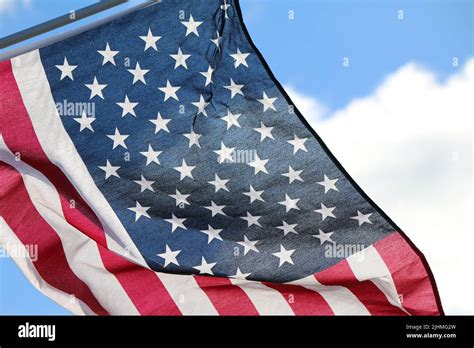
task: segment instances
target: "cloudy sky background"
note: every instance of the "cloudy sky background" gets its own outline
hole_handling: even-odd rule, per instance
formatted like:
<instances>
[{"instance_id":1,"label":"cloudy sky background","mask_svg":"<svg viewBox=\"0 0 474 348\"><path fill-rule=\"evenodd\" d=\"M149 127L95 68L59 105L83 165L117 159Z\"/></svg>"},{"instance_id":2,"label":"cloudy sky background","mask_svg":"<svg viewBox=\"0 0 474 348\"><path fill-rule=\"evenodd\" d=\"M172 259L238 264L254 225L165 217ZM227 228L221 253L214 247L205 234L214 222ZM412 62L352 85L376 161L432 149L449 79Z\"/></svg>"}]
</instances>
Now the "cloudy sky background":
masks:
<instances>
[{"instance_id":1,"label":"cloudy sky background","mask_svg":"<svg viewBox=\"0 0 474 348\"><path fill-rule=\"evenodd\" d=\"M437 281L446 314L472 314L474 286L472 248L474 241L472 214L473 180L472 118L474 114L474 98L473 1L464 0L400 1L338 0L241 0L245 20L251 35L277 77L284 85L294 102L346 169L366 192L405 232L427 257ZM11 260L0 259L0 314L61 314L66 312L40 294L26 282ZM0 32L1 36L48 18L54 10L59 15L69 11L64 1L0 0ZM79 8L93 1L73 0L68 7ZM19 24L18 15L31 19Z\"/></svg>"}]
</instances>

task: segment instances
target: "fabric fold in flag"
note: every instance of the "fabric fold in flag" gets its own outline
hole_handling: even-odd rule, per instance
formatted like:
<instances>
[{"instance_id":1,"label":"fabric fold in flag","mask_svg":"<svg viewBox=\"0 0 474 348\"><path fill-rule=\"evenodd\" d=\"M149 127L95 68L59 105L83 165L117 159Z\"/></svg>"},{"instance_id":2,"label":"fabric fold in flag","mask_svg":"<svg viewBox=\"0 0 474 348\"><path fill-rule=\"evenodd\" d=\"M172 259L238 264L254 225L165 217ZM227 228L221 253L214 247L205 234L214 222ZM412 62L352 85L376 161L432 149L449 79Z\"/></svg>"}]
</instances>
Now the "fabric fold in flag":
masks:
<instances>
[{"instance_id":1,"label":"fabric fold in flag","mask_svg":"<svg viewBox=\"0 0 474 348\"><path fill-rule=\"evenodd\" d=\"M91 29L0 63L0 241L35 287L75 314L194 315L443 315L435 280L423 255L393 221L368 197L343 168L294 105L251 40L237 1L208 0L204 1L164 0ZM19 249L37 248L37 258L14 255L15 246Z\"/></svg>"}]
</instances>

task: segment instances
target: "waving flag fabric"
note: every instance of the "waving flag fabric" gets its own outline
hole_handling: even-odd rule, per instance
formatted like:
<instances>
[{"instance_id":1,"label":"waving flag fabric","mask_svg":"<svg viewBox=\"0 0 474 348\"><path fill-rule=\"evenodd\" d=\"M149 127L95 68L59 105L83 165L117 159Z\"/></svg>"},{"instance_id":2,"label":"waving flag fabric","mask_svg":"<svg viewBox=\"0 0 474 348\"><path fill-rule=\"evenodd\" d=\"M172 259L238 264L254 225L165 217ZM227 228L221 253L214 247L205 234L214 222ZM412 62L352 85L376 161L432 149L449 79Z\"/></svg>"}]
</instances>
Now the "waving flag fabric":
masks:
<instances>
[{"instance_id":1,"label":"waving flag fabric","mask_svg":"<svg viewBox=\"0 0 474 348\"><path fill-rule=\"evenodd\" d=\"M176 315L199 314L236 315L440 315L442 311L433 277L423 256L401 231L358 187L293 105L252 42L244 26L238 2L213 0L189 1L165 0L80 34L0 63L0 240L13 257L22 249L30 257L14 257L19 267L39 290L76 314L131 314Z\"/></svg>"}]
</instances>

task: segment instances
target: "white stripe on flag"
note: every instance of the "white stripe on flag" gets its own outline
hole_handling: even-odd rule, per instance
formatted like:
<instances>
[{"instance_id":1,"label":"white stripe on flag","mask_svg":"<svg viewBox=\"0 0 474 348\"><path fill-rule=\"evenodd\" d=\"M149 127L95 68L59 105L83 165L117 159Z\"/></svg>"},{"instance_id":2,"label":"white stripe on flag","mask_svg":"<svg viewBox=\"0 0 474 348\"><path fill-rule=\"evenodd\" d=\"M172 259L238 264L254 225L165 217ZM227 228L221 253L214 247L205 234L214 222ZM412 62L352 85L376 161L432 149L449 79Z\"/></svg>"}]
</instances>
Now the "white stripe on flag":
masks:
<instances>
[{"instance_id":1,"label":"white stripe on flag","mask_svg":"<svg viewBox=\"0 0 474 348\"><path fill-rule=\"evenodd\" d=\"M41 173L24 162L15 160L15 156L9 149L0 134L0 160L12 166L21 174L26 189L33 204L38 212L57 234L61 240L64 252L70 268L90 289L98 301L107 311L115 314L138 315L138 311L115 276L106 270L103 263L96 243L67 222L64 216L59 195L50 181Z\"/></svg>"},{"instance_id":2,"label":"white stripe on flag","mask_svg":"<svg viewBox=\"0 0 474 348\"><path fill-rule=\"evenodd\" d=\"M265 285L259 282L241 279L229 278L232 284L240 287L245 292L252 302L260 315L295 315L288 303L280 292Z\"/></svg>"},{"instance_id":3,"label":"white stripe on flag","mask_svg":"<svg viewBox=\"0 0 474 348\"><path fill-rule=\"evenodd\" d=\"M105 231L109 249L145 267L149 268L132 240L109 204L94 182L62 123L54 102L50 87L41 60L39 50L35 50L17 57L12 65L12 70L26 108L42 148L51 162L58 166L70 180L82 197L97 215L100 220Z\"/></svg>"},{"instance_id":4,"label":"white stripe on flag","mask_svg":"<svg viewBox=\"0 0 474 348\"><path fill-rule=\"evenodd\" d=\"M74 314L79 315L96 315L83 301L52 286L43 279L38 273L30 257L25 255L29 255L28 250L18 238L4 219L0 216L0 245L2 245L31 284L42 293L54 301Z\"/></svg>"},{"instance_id":5,"label":"white stripe on flag","mask_svg":"<svg viewBox=\"0 0 474 348\"><path fill-rule=\"evenodd\" d=\"M299 285L311 290L318 292L326 301L331 308L335 315L370 315L370 313L360 300L348 289L342 286L334 285L324 285L318 282L314 275L287 283L290 284Z\"/></svg>"},{"instance_id":6,"label":"white stripe on flag","mask_svg":"<svg viewBox=\"0 0 474 348\"><path fill-rule=\"evenodd\" d=\"M156 272L157 277L159 278L174 301L184 316L185 315L218 315L217 311L210 300L205 293L199 286L193 276L189 275L184 275Z\"/></svg>"},{"instance_id":7,"label":"white stripe on flag","mask_svg":"<svg viewBox=\"0 0 474 348\"><path fill-rule=\"evenodd\" d=\"M370 246L365 249L347 258L347 261L353 272L356 278L360 281L370 280L384 293L390 303L394 306L398 307L405 312L409 314L403 307L401 303L393 280L390 272L382 258L375 248Z\"/></svg>"}]
</instances>

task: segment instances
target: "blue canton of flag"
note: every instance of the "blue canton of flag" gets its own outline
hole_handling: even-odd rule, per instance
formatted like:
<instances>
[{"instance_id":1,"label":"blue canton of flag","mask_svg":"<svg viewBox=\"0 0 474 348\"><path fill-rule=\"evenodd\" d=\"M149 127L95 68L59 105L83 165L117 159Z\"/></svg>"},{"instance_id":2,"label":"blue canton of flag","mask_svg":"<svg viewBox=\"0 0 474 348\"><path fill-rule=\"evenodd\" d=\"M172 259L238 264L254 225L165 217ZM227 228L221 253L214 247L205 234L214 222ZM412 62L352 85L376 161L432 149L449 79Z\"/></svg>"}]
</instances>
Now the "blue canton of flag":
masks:
<instances>
[{"instance_id":1,"label":"blue canton of flag","mask_svg":"<svg viewBox=\"0 0 474 348\"><path fill-rule=\"evenodd\" d=\"M220 1L207 1L204 7L196 3L167 1L139 12L134 16L43 49L44 64L56 102L95 103L94 115L62 118L63 123L98 186L112 206L151 268L179 273L203 273L224 276L234 276L239 270L250 279L283 282L301 278L324 269L341 259L324 257L324 245L329 243L370 245L394 230L355 190L322 149L317 140L298 118L267 72L241 30L233 8L220 8Z\"/></svg>"}]
</instances>

